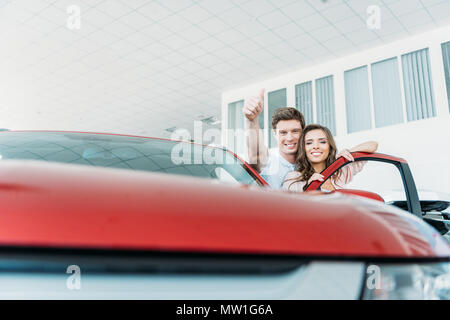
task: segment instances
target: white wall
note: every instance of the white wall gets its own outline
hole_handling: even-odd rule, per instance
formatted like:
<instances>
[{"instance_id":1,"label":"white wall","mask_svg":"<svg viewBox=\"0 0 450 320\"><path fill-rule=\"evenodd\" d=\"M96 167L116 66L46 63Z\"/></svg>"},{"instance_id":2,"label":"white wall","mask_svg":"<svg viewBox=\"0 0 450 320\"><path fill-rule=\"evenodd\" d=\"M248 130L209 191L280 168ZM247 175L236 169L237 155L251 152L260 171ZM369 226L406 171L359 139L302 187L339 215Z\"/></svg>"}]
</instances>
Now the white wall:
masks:
<instances>
[{"instance_id":1,"label":"white wall","mask_svg":"<svg viewBox=\"0 0 450 320\"><path fill-rule=\"evenodd\" d=\"M227 144L225 133L227 126L227 104L242 99L249 95L256 94L260 88L266 88L266 105L268 92L283 88L287 88L287 104L295 107L295 85L306 81L310 81L324 76L333 75L334 79L336 122L337 129L336 140L339 148L348 147L369 139L379 140L379 152L404 157L409 163L418 188L425 189L440 190L450 194L450 116L445 83L445 77L442 57L441 44L450 40L450 26L403 39L399 41L356 53L331 61L299 70L274 78L222 93L222 140ZM374 128L369 130L347 134L344 88L344 71L354 68L372 63L397 56L401 68L401 55L424 48L429 48L429 53L437 117L411 122L407 122L405 115L404 123L380 128ZM405 108L402 77L400 72L403 108ZM265 128L269 125L268 113L266 111ZM313 80L313 98L315 96ZM266 132L266 141L270 132Z\"/></svg>"}]
</instances>

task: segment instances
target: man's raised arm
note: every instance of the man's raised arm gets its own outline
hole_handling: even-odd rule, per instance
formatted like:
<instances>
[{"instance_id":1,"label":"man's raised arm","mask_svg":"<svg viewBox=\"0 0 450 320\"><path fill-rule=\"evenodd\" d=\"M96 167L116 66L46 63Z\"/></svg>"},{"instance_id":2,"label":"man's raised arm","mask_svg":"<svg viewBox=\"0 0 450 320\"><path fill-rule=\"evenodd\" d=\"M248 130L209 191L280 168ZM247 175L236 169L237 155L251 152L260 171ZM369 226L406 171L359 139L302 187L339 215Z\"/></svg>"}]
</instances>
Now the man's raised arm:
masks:
<instances>
[{"instance_id":1,"label":"man's raised arm","mask_svg":"<svg viewBox=\"0 0 450 320\"><path fill-rule=\"evenodd\" d=\"M249 97L245 99L243 110L245 117L245 126L247 143L249 164L251 164L259 173L268 161L268 149L264 143L263 133L259 125L258 118L263 109L264 89L262 89L258 96Z\"/></svg>"}]
</instances>

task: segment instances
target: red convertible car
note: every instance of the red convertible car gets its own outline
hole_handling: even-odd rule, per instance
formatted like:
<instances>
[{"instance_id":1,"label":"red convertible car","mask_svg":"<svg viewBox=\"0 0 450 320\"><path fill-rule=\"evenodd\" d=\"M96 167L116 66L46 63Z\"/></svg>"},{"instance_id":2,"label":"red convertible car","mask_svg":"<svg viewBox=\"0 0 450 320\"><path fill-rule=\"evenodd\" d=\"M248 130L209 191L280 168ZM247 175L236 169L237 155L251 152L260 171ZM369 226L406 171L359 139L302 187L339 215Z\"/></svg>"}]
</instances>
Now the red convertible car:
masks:
<instances>
[{"instance_id":1,"label":"red convertible car","mask_svg":"<svg viewBox=\"0 0 450 320\"><path fill-rule=\"evenodd\" d=\"M355 161L379 161L393 165L402 177L405 199L389 202L374 192L348 189L328 194L296 194L268 189L266 182L247 164L232 153L223 149L183 142L132 136L70 132L0 131L0 299L450 299L450 245L440 233L447 225L448 216L443 213L440 219L424 219L424 204L420 203L411 173L405 160L381 154L354 153ZM340 158L322 173L328 177L348 162ZM319 182L313 182L308 189L320 189Z\"/></svg>"}]
</instances>

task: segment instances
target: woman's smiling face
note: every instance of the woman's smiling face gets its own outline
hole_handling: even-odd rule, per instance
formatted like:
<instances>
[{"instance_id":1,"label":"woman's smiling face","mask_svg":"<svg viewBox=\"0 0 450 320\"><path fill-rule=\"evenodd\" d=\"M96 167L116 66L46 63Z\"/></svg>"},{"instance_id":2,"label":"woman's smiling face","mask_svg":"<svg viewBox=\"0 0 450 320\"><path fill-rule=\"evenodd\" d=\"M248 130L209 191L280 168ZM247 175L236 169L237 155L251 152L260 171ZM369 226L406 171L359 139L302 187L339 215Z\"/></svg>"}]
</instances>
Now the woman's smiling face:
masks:
<instances>
[{"instance_id":1,"label":"woman's smiling face","mask_svg":"<svg viewBox=\"0 0 450 320\"><path fill-rule=\"evenodd\" d=\"M305 149L306 155L309 161L314 164L325 162L329 154L330 149L330 145L325 132L319 129L308 131L305 137Z\"/></svg>"}]
</instances>

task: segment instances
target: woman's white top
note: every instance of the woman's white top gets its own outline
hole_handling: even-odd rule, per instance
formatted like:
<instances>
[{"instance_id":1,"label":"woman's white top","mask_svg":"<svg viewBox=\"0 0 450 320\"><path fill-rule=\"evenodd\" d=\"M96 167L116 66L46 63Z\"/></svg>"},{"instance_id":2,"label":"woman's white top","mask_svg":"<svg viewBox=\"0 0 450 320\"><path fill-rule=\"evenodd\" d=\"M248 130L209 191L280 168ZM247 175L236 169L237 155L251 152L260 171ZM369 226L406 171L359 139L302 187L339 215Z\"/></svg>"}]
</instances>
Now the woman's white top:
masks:
<instances>
[{"instance_id":1,"label":"woman's white top","mask_svg":"<svg viewBox=\"0 0 450 320\"><path fill-rule=\"evenodd\" d=\"M341 168L340 171L341 172L337 179L331 178L331 183L335 189L343 189L353 178L353 176L360 172L364 166L368 161L355 161ZM297 192L304 192L303 188L307 183L307 181L298 181L294 182L294 180L299 178L301 175L301 173L297 171L290 171L286 176L282 186L282 189Z\"/></svg>"}]
</instances>

